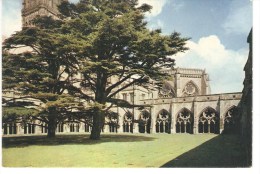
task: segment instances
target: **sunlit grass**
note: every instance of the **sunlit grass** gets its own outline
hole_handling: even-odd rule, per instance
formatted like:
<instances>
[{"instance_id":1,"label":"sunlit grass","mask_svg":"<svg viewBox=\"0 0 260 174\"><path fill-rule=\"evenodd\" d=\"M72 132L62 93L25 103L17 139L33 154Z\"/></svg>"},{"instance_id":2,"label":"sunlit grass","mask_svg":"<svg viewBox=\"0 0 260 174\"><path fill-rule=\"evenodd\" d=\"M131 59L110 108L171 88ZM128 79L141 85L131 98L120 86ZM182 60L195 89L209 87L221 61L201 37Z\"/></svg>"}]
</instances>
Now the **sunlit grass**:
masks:
<instances>
[{"instance_id":1,"label":"sunlit grass","mask_svg":"<svg viewBox=\"0 0 260 174\"><path fill-rule=\"evenodd\" d=\"M129 168L134 167L140 167L144 168L149 167L159 167L170 161L178 160L179 156L187 152L188 156L190 151L204 146L205 142L207 143L219 137L223 137L220 141L216 141L212 147L207 145L205 151L212 155L206 155L195 158L206 163L212 158L217 164L216 153L218 158L224 158L233 159L234 153L236 157L242 156L237 137L233 136L221 136L209 134L198 135L180 134L157 134L137 135L127 134L129 135L119 134L115 135L109 134L102 135L102 139L98 141L93 141L89 140L88 135L80 134L82 135L60 135L53 139L48 139L43 136L21 137L7 137L3 138L3 160L3 166L8 167L96 167L110 167L114 168L121 167L125 167ZM227 155L225 148L226 144L229 147L236 147L235 151ZM189 167L193 161L183 158L189 162L184 166ZM171 162L165 167L178 167L177 165L171 166ZM194 153L192 153L190 159L194 158ZM220 155L219 149L222 151ZM232 166L233 162L229 164Z\"/></svg>"}]
</instances>

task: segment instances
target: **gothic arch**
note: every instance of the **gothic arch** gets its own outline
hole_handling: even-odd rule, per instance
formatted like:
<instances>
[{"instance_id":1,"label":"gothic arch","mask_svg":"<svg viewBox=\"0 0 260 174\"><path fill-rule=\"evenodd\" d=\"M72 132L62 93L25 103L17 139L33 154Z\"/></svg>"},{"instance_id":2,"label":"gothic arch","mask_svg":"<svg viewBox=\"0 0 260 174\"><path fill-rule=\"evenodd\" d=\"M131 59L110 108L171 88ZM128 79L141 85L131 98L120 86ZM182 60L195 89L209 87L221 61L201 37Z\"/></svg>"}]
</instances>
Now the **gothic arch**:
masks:
<instances>
[{"instance_id":1,"label":"gothic arch","mask_svg":"<svg viewBox=\"0 0 260 174\"><path fill-rule=\"evenodd\" d=\"M36 125L35 122L24 122L22 125L22 126L24 129L24 134L35 134L36 129Z\"/></svg>"},{"instance_id":2,"label":"gothic arch","mask_svg":"<svg viewBox=\"0 0 260 174\"><path fill-rule=\"evenodd\" d=\"M72 123L68 123L68 125L70 132L79 132L80 125L79 122L70 122Z\"/></svg>"},{"instance_id":3,"label":"gothic arch","mask_svg":"<svg viewBox=\"0 0 260 174\"><path fill-rule=\"evenodd\" d=\"M171 121L171 116L169 112L167 110L163 109L157 114L156 123L156 133L170 133Z\"/></svg>"},{"instance_id":4,"label":"gothic arch","mask_svg":"<svg viewBox=\"0 0 260 174\"><path fill-rule=\"evenodd\" d=\"M182 91L183 96L192 96L199 95L200 93L200 89L197 85L196 83L191 80L187 82L184 86L184 87Z\"/></svg>"},{"instance_id":5,"label":"gothic arch","mask_svg":"<svg viewBox=\"0 0 260 174\"><path fill-rule=\"evenodd\" d=\"M176 97L176 93L174 89L174 84L172 84L169 82L165 81L162 86L159 90L158 95L160 98L171 98Z\"/></svg>"},{"instance_id":6,"label":"gothic arch","mask_svg":"<svg viewBox=\"0 0 260 174\"><path fill-rule=\"evenodd\" d=\"M117 131L118 127L118 114L114 112L109 112L106 117L106 121L109 127L109 132L112 132L117 133L118 129Z\"/></svg>"},{"instance_id":7,"label":"gothic arch","mask_svg":"<svg viewBox=\"0 0 260 174\"><path fill-rule=\"evenodd\" d=\"M176 117L176 133L188 133L192 134L193 133L194 119L193 113L188 109L186 108L182 108L178 113Z\"/></svg>"},{"instance_id":8,"label":"gothic arch","mask_svg":"<svg viewBox=\"0 0 260 174\"><path fill-rule=\"evenodd\" d=\"M211 107L208 107L204 109L199 115L198 128L198 132L201 133L213 133L218 134L220 130L219 114L218 114L216 110Z\"/></svg>"},{"instance_id":9,"label":"gothic arch","mask_svg":"<svg viewBox=\"0 0 260 174\"><path fill-rule=\"evenodd\" d=\"M7 123L3 123L2 127L4 131L3 133L4 135L11 134L17 134L17 131L18 127L16 123L17 122L11 122Z\"/></svg>"},{"instance_id":10,"label":"gothic arch","mask_svg":"<svg viewBox=\"0 0 260 174\"><path fill-rule=\"evenodd\" d=\"M237 113L238 115L237 110L237 106L234 105L229 108L227 110L224 115L224 121L223 119L224 125L224 132L226 133L230 133L234 132L235 126L235 120Z\"/></svg>"},{"instance_id":11,"label":"gothic arch","mask_svg":"<svg viewBox=\"0 0 260 174\"><path fill-rule=\"evenodd\" d=\"M139 133L150 133L151 123L151 116L150 112L146 111L148 110L144 110L140 113L139 120L139 125L138 123L139 129Z\"/></svg>"},{"instance_id":12,"label":"gothic arch","mask_svg":"<svg viewBox=\"0 0 260 174\"><path fill-rule=\"evenodd\" d=\"M133 114L129 111L127 111L124 115L123 119L124 117L123 124L123 132L129 132L133 133Z\"/></svg>"}]
</instances>

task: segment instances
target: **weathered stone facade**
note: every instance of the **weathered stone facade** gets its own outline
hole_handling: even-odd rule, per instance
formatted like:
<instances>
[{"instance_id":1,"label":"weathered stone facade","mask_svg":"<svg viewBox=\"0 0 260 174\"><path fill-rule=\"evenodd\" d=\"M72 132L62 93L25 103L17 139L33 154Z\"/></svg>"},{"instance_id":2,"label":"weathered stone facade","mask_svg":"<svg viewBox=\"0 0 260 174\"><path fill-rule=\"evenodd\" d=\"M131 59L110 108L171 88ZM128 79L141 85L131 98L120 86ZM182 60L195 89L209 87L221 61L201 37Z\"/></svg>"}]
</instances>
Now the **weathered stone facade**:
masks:
<instances>
[{"instance_id":1,"label":"weathered stone facade","mask_svg":"<svg viewBox=\"0 0 260 174\"><path fill-rule=\"evenodd\" d=\"M205 133L213 133L217 134L221 133L225 130L233 129L233 119L235 116L236 112L234 112L241 98L242 93L214 94L208 94L209 89L208 76L203 70L195 69L186 69L178 68L175 70L166 70L172 75L172 80L165 82L168 86L163 86L162 90L148 89L142 87L132 86L121 92L117 97L138 105L145 105L149 106L141 110L138 108L111 108L114 112L118 113L118 117L106 117L106 122L103 129L103 133L159 133L167 133L171 134L180 133L188 133L192 134ZM47 133L47 126L39 122L33 122L31 123L21 124L9 123L3 125L3 134L42 134ZM57 133L80 132L91 132L91 126L78 120L73 122L64 120L65 121L57 126ZM166 91L163 93L168 93L172 91L173 96L165 95L161 95L161 90ZM185 90L186 90L187 86L191 89L188 97Z\"/></svg>"},{"instance_id":2,"label":"weathered stone facade","mask_svg":"<svg viewBox=\"0 0 260 174\"><path fill-rule=\"evenodd\" d=\"M32 20L36 18L34 17L41 16L51 16L55 19L59 19L58 15L59 13L57 6L64 0L23 0L22 19L22 26L25 27L33 27Z\"/></svg>"}]
</instances>

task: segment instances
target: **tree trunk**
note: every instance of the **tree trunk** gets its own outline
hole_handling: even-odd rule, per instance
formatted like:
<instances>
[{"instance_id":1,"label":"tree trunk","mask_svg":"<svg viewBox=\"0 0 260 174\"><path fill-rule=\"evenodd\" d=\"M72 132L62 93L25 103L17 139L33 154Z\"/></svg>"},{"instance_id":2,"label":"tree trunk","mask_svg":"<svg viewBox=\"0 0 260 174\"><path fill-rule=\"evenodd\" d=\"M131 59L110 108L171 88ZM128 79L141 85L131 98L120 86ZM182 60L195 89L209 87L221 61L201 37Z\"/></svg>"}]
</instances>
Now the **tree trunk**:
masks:
<instances>
[{"instance_id":1,"label":"tree trunk","mask_svg":"<svg viewBox=\"0 0 260 174\"><path fill-rule=\"evenodd\" d=\"M56 119L57 113L56 108L50 108L49 111L49 117L48 115L49 119L48 126L48 130L47 137L51 138L55 137L56 133L55 135L56 131L56 126L57 128Z\"/></svg>"},{"instance_id":2,"label":"tree trunk","mask_svg":"<svg viewBox=\"0 0 260 174\"><path fill-rule=\"evenodd\" d=\"M90 139L95 140L99 140L100 138L101 130L104 124L104 112L99 110L97 110L94 112L93 119L93 124L91 132Z\"/></svg>"}]
</instances>

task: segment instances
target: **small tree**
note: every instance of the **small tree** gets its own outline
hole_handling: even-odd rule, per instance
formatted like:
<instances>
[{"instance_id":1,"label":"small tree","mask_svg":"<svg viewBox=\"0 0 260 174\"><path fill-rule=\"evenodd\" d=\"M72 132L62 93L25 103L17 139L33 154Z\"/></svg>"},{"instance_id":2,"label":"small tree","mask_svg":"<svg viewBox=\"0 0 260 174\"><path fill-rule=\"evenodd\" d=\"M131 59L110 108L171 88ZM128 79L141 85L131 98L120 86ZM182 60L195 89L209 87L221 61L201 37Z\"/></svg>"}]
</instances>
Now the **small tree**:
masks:
<instances>
[{"instance_id":1,"label":"small tree","mask_svg":"<svg viewBox=\"0 0 260 174\"><path fill-rule=\"evenodd\" d=\"M188 38L184 38L180 37L180 33L175 32L170 35L162 35L161 30L149 30L144 19L144 13L150 10L151 6L144 4L137 8L137 0L97 0L93 1L89 0L83 0L76 5L65 2L60 6L61 12L68 20L62 25L61 30L64 36L69 35L73 41L69 43L68 47L77 47L75 54L78 58L79 70L83 77L74 83L80 82L80 86L71 84L70 90L83 99L88 99L93 110L93 126L90 139L100 139L100 133L104 123L105 113L110 109L111 105L120 105L122 102L114 98L119 92L134 84L141 86L147 85L150 79L158 81L163 79L168 75L160 71L165 68L172 68L174 65L174 61L170 56L188 49L185 45ZM116 79L114 83L109 83L109 79Z\"/></svg>"}]
</instances>

